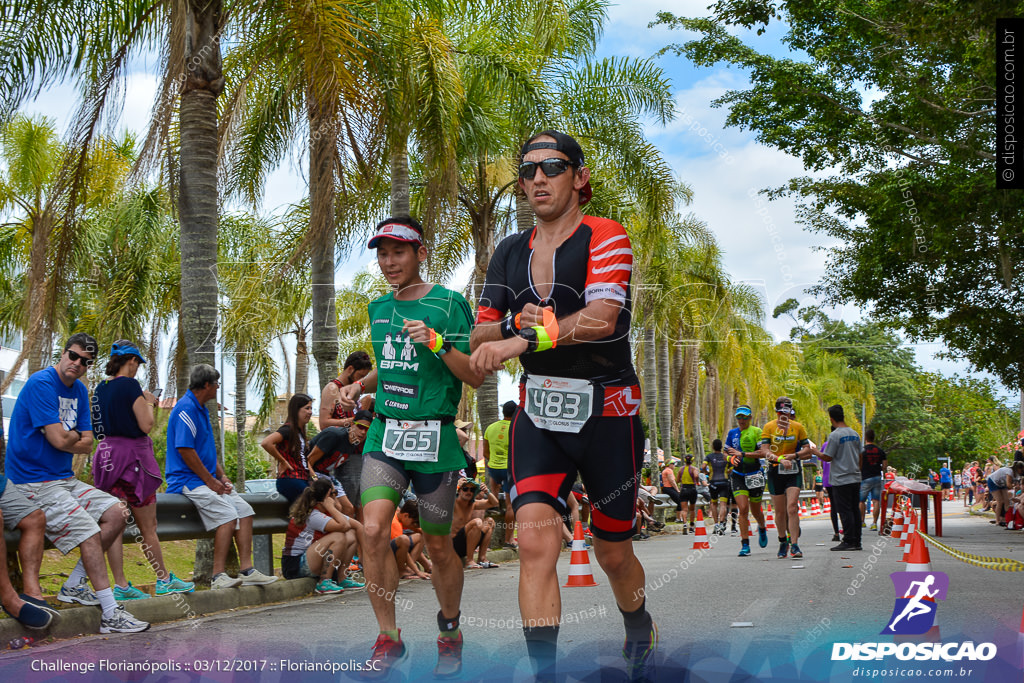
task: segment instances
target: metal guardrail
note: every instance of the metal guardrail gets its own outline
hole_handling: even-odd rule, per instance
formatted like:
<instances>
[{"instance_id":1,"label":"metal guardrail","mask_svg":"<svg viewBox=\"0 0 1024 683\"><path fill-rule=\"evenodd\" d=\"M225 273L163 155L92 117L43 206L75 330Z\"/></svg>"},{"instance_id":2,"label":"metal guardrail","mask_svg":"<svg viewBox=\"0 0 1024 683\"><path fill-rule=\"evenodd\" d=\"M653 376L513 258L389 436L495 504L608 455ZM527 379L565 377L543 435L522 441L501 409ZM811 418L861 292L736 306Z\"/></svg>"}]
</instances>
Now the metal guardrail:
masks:
<instances>
[{"instance_id":1,"label":"metal guardrail","mask_svg":"<svg viewBox=\"0 0 1024 683\"><path fill-rule=\"evenodd\" d=\"M253 547L254 563L257 569L268 574L273 572L274 558L271 535L287 531L289 502L277 493L247 493L240 496L254 508L253 529ZM186 540L215 537L215 530L206 531L193 503L185 495L161 493L156 495L157 515L157 532L161 541ZM9 554L17 552L20 530L4 530L4 536ZM142 538L134 523L128 523L122 537L126 543L142 543ZM47 541L47 548L54 547Z\"/></svg>"}]
</instances>

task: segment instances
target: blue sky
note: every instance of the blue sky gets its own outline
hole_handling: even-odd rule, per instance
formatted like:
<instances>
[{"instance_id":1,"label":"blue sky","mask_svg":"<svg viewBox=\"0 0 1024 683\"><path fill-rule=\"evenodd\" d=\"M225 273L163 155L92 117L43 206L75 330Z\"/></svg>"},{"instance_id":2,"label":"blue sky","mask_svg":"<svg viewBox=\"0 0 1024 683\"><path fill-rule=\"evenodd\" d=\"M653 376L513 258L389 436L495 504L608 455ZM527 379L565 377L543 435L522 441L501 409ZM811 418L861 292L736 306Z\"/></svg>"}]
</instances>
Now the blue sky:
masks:
<instances>
[{"instance_id":1,"label":"blue sky","mask_svg":"<svg viewBox=\"0 0 1024 683\"><path fill-rule=\"evenodd\" d=\"M790 178L805 175L800 160L757 143L752 132L724 127L727 110L713 108L710 103L730 89L744 89L749 81L743 72L722 68L698 69L682 57L667 55L656 60L671 80L677 108L677 118L666 126L648 125L648 137L661 149L679 178L694 190L694 202L684 210L704 220L719 239L726 269L734 281L745 282L763 294L769 313L779 303L794 296L806 306L817 303L803 290L819 281L825 271L826 255L821 249L836 244L822 236L804 231L795 221L795 203L786 199L769 202L757 194L760 189L780 186ZM612 6L597 56L649 57L668 43L683 43L690 35L660 27L648 29L657 11L666 10L680 16L704 16L709 0L637 0ZM145 128L156 91L156 60L141 60L125 88L124 108L116 127ZM297 200L307 193L304 161L293 156L269 177L262 209L272 211ZM50 89L23 111L53 117L62 131L69 119L75 94L67 86ZM967 364L933 358L943 345L938 342L913 345L919 363L926 369L949 374L968 374ZM749 31L739 34L760 49L779 56L787 52L780 41L784 27L776 25L760 38ZM347 282L358 269L375 266L372 253L355 248L345 263L339 265L338 283ZM779 339L787 338L791 321L769 318L767 328ZM852 322L864 317L864 312L852 307L829 310L829 314ZM511 381L501 383L501 401L515 398ZM226 386L233 386L231 366L227 366ZM456 280L464 281L469 271L469 264Z\"/></svg>"}]
</instances>

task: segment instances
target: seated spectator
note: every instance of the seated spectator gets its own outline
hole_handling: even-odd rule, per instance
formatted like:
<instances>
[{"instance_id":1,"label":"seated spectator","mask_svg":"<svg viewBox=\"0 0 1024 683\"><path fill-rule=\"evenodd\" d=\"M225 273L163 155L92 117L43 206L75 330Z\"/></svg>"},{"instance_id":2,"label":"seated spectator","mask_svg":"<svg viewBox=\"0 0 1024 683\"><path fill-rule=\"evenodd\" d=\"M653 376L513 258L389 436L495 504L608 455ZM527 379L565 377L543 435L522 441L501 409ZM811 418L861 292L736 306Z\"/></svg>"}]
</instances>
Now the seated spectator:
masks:
<instances>
[{"instance_id":1,"label":"seated spectator","mask_svg":"<svg viewBox=\"0 0 1024 683\"><path fill-rule=\"evenodd\" d=\"M1024 462L1015 461L1011 467L1001 467L988 476L986 483L989 491L992 495L994 502L995 520L993 521L1001 526L1007 526L1005 517L1010 508L1010 497L1016 489L1016 483L1024 474Z\"/></svg>"},{"instance_id":2,"label":"seated spectator","mask_svg":"<svg viewBox=\"0 0 1024 683\"><path fill-rule=\"evenodd\" d=\"M188 391L175 405L170 415L167 428L166 467L167 493L181 493L193 502L206 530L216 530L214 540L212 589L223 589L244 585L264 585L276 581L278 577L265 575L254 568L252 558L253 509L234 489L217 459L213 430L205 403L214 399L219 385L220 373L207 364L197 364L192 368ZM231 577L225 572L229 545L235 540L241 570L238 577Z\"/></svg>"},{"instance_id":3,"label":"seated spectator","mask_svg":"<svg viewBox=\"0 0 1024 683\"><path fill-rule=\"evenodd\" d=\"M1024 490L1018 488L1015 494L1010 500L1011 508L1007 515L1007 524L1006 528L1009 530L1020 530L1024 529Z\"/></svg>"},{"instance_id":4,"label":"seated spectator","mask_svg":"<svg viewBox=\"0 0 1024 683\"><path fill-rule=\"evenodd\" d=\"M400 579L429 578L425 573L421 572L413 557L422 553L425 541L423 533L418 528L418 505L415 499L406 499L401 508L397 509L391 523L390 542L390 548L395 559ZM409 507L411 504L415 512L415 522Z\"/></svg>"},{"instance_id":5,"label":"seated spectator","mask_svg":"<svg viewBox=\"0 0 1024 683\"><path fill-rule=\"evenodd\" d=\"M667 460L661 472L661 492L669 496L672 501L676 503L676 512L675 521L679 522L683 521L682 495L676 480L675 474L672 466ZM686 528L684 524L683 533L686 534Z\"/></svg>"},{"instance_id":6,"label":"seated spectator","mask_svg":"<svg viewBox=\"0 0 1024 683\"><path fill-rule=\"evenodd\" d=\"M109 378L95 388L93 406L93 423L100 443L94 456L93 477L97 487L127 503L143 541L142 548L157 577L155 595L194 592L194 583L182 580L167 571L157 533L156 492L163 484L163 478L154 454L153 443L148 435L154 425L154 407L158 402L157 397L142 388L135 378L141 364L147 363L138 348L126 339L114 343L105 371ZM115 599L120 601L149 598L148 594L134 587L125 577L123 565L123 540L119 535L106 552L115 581L113 588Z\"/></svg>"},{"instance_id":7,"label":"seated spectator","mask_svg":"<svg viewBox=\"0 0 1024 683\"><path fill-rule=\"evenodd\" d=\"M348 428L354 420L356 410L347 410L341 407L339 399L339 392L341 388L357 382L362 387L361 380L372 370L372 361L366 351L360 350L352 353L346 358L341 374L335 379L331 381L322 389L319 416L319 426L322 431L330 427Z\"/></svg>"},{"instance_id":8,"label":"seated spectator","mask_svg":"<svg viewBox=\"0 0 1024 683\"><path fill-rule=\"evenodd\" d=\"M312 414L312 398L305 393L296 393L288 402L286 422L276 431L271 433L261 442L261 446L277 463L276 489L289 503L293 503L309 485L309 470L307 458L310 448L306 433L306 427Z\"/></svg>"},{"instance_id":9,"label":"seated spectator","mask_svg":"<svg viewBox=\"0 0 1024 683\"><path fill-rule=\"evenodd\" d=\"M311 442L312 449L307 460L311 479L315 479L319 476L327 476L333 480L344 514L357 519L361 518L360 481L362 469L362 451L367 432L373 420L372 414L366 411L360 410L355 413L352 424L348 427L328 427L315 436Z\"/></svg>"},{"instance_id":10,"label":"seated spectator","mask_svg":"<svg viewBox=\"0 0 1024 683\"><path fill-rule=\"evenodd\" d=\"M479 485L475 481L465 478L460 481L454 505L452 529L452 541L456 554L462 559L465 569L495 568L499 565L486 560L486 554L495 525L493 519L481 519L472 515L475 510L483 511L498 505L497 499L485 485ZM480 563L472 562L472 555L479 549ZM477 498L477 491L485 494L485 498Z\"/></svg>"},{"instance_id":11,"label":"seated spectator","mask_svg":"<svg viewBox=\"0 0 1024 683\"><path fill-rule=\"evenodd\" d=\"M454 420L454 424L457 437L465 459L466 465L460 472L461 476L468 479L475 480L479 472L476 459L469 452L470 431L472 431L472 423L460 420Z\"/></svg>"},{"instance_id":12,"label":"seated spectator","mask_svg":"<svg viewBox=\"0 0 1024 683\"><path fill-rule=\"evenodd\" d=\"M419 519L418 502L416 498L409 498L404 501L402 505L396 512L396 516L402 528L402 534L408 537L411 544L411 548L408 554L408 562L401 578L414 578L429 579L432 571L432 566L425 553L425 537L419 525Z\"/></svg>"},{"instance_id":13,"label":"seated spectator","mask_svg":"<svg viewBox=\"0 0 1024 683\"><path fill-rule=\"evenodd\" d=\"M359 536L357 532L358 522L350 518L341 511L332 482L328 479L319 479L302 492L290 509L290 518L281 562L283 578L319 577L315 592L319 594L339 593L348 588L364 588L363 584L346 576L350 562L358 547Z\"/></svg>"},{"instance_id":14,"label":"seated spectator","mask_svg":"<svg viewBox=\"0 0 1024 683\"><path fill-rule=\"evenodd\" d=\"M49 626L58 613L49 607L42 597L39 576L43 552L46 517L42 510L30 503L4 475L0 473L0 520L7 529L21 529L19 552L25 593L19 595L14 588L7 571L0 571L0 601L4 612L29 629L41 630ZM0 532L0 563L6 567L7 563L6 543Z\"/></svg>"},{"instance_id":15,"label":"seated spectator","mask_svg":"<svg viewBox=\"0 0 1024 683\"><path fill-rule=\"evenodd\" d=\"M116 602L107 573L105 552L124 531L127 510L119 500L76 479L73 470L73 454L90 454L93 443L88 391L80 379L95 359L98 348L95 338L80 332L69 339L56 365L34 373L21 390L11 417L5 474L29 503L42 509L46 517L46 536L64 555L77 547L82 555L58 594L59 601L101 606L100 633L139 632L149 628L149 623L137 619ZM34 550L27 557L36 557Z\"/></svg>"}]
</instances>

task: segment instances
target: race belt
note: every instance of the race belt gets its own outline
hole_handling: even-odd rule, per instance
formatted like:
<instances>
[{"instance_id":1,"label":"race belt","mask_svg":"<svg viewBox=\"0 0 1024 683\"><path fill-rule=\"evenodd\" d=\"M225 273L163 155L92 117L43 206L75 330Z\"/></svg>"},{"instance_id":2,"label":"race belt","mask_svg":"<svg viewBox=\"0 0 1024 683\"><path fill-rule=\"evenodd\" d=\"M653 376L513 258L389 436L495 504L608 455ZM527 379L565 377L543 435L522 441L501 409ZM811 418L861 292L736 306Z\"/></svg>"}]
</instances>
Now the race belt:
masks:
<instances>
[{"instance_id":1,"label":"race belt","mask_svg":"<svg viewBox=\"0 0 1024 683\"><path fill-rule=\"evenodd\" d=\"M625 386L603 386L593 385L595 403L601 405L600 415L604 417L630 417L638 414L642 403L642 395L640 386L636 384ZM525 408L527 401L526 381L525 377L520 383L519 405Z\"/></svg>"}]
</instances>

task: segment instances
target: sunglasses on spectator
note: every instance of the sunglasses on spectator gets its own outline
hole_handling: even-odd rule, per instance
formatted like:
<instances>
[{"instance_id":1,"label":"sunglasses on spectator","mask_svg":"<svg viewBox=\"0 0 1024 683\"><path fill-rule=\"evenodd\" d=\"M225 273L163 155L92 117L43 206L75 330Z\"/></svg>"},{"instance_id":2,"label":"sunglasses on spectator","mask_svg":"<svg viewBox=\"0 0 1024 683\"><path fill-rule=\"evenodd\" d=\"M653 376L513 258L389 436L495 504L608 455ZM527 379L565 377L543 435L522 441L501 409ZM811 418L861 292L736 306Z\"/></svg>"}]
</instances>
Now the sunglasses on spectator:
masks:
<instances>
[{"instance_id":1,"label":"sunglasses on spectator","mask_svg":"<svg viewBox=\"0 0 1024 683\"><path fill-rule=\"evenodd\" d=\"M475 492L477 489L477 487L472 485L465 485L461 487L460 486L460 491L468 491Z\"/></svg>"},{"instance_id":2,"label":"sunglasses on spectator","mask_svg":"<svg viewBox=\"0 0 1024 683\"><path fill-rule=\"evenodd\" d=\"M557 158L550 158L539 162L524 162L519 167L519 178L525 180L530 180L534 179L538 166L546 177L555 177L564 173L573 165L568 160Z\"/></svg>"},{"instance_id":3,"label":"sunglasses on spectator","mask_svg":"<svg viewBox=\"0 0 1024 683\"><path fill-rule=\"evenodd\" d=\"M67 352L70 362L80 362L87 367L93 365L95 361L95 358L79 354L69 349L68 348Z\"/></svg>"}]
</instances>

